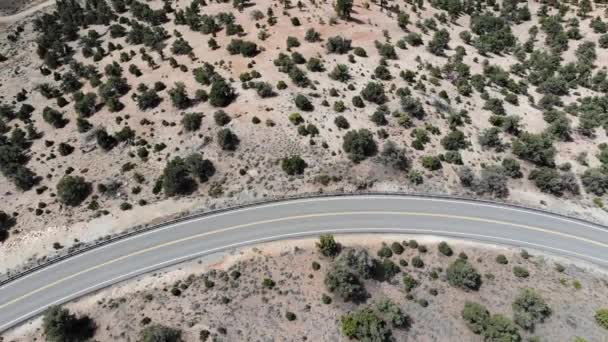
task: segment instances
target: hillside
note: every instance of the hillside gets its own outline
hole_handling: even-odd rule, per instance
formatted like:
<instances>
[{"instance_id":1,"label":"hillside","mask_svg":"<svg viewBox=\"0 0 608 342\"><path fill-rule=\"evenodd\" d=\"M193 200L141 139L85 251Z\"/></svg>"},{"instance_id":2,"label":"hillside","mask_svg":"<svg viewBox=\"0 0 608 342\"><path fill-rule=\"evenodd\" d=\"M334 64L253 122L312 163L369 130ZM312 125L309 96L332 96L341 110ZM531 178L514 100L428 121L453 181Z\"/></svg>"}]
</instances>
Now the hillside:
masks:
<instances>
[{"instance_id":1,"label":"hillside","mask_svg":"<svg viewBox=\"0 0 608 342\"><path fill-rule=\"evenodd\" d=\"M430 2L322 2L256 1L236 0L232 2L87 0L84 4L69 0L10 26L1 34L0 107L0 227L3 268L29 257L80 241L88 241L132 226L184 212L255 199L308 192L369 190L459 194L519 203L606 222L604 203L608 188L607 103L608 27L603 6L589 3L441 0Z\"/></svg>"}]
</instances>

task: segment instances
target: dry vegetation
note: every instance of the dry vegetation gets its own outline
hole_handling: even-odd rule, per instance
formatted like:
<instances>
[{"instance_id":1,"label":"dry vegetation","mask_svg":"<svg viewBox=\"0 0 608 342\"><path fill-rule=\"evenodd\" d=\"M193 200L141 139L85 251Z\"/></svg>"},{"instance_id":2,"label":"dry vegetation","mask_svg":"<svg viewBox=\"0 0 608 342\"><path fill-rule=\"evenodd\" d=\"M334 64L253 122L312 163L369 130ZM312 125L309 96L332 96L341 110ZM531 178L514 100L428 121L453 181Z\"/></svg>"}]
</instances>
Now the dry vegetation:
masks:
<instances>
[{"instance_id":1,"label":"dry vegetation","mask_svg":"<svg viewBox=\"0 0 608 342\"><path fill-rule=\"evenodd\" d=\"M394 190L449 193L498 198L605 221L607 215L602 209L608 186L606 131L608 115L606 66L607 25L603 6L589 3L442 0L438 1L339 2L335 7L329 1L155 1L87 0L84 5L65 0L53 8L11 25L0 36L0 133L0 227L3 268L15 265L12 254L23 258L80 240L88 240L165 215L260 197L324 190ZM75 225L76 233L66 233Z\"/></svg>"},{"instance_id":2,"label":"dry vegetation","mask_svg":"<svg viewBox=\"0 0 608 342\"><path fill-rule=\"evenodd\" d=\"M323 249L315 248L314 240L299 240L268 244L233 252L228 256L192 262L178 268L144 276L71 303L64 307L77 316L87 335L98 341L180 341L179 336L185 341L339 341L352 332L348 317L359 319L356 339L372 341L452 341L456 335L458 341L603 341L608 331L601 326L601 309L608 307L608 286L604 274L566 260L557 260L518 250L454 241L440 243L436 239L398 235L381 237L376 236L344 236L337 238L342 247L337 251L329 236L322 243ZM60 330L46 323L50 317L64 317L54 309L45 316L7 333L4 342L41 340ZM470 288L456 281L451 266L456 263L471 265L474 276L468 276ZM150 330L164 335L166 339L145 339ZM342 275L344 268L352 277L345 286ZM367 322L377 329L368 330ZM369 315L353 315L363 312ZM485 310L494 316L488 317Z\"/></svg>"}]
</instances>

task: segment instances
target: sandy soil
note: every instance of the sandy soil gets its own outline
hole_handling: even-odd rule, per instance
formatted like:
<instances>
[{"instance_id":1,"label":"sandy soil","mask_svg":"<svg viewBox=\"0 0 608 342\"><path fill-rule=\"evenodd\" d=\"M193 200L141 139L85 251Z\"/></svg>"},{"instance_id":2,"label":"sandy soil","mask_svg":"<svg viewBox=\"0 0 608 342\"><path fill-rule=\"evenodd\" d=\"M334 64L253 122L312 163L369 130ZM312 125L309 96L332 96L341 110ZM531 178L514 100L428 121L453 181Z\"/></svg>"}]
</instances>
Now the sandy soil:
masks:
<instances>
[{"instance_id":1,"label":"sandy soil","mask_svg":"<svg viewBox=\"0 0 608 342\"><path fill-rule=\"evenodd\" d=\"M99 325L94 339L102 341L134 341L143 326L142 321L146 316L153 322L181 329L186 341L197 341L200 330L207 330L225 341L294 341L306 338L310 341L337 341L345 339L340 334L339 316L358 305L343 302L335 296L329 306L320 302L321 295L327 292L323 284L324 273L330 262L316 251L313 239L271 243L233 251L225 255L208 257L126 282L66 305L72 312L89 314ZM461 341L480 341L479 337L469 331L459 314L466 300L476 301L484 305L492 312L512 316L511 304L521 288L527 287L536 289L554 311L549 319L536 327L534 334L544 341L572 341L576 335L591 341L603 341L607 333L594 323L593 315L596 309L608 306L608 285L605 272L569 260L539 255L532 251L533 258L525 260L516 249L452 240L447 240L456 254L450 258L437 253L438 239L431 237L395 235L351 235L336 237L344 246L365 248L374 256L382 243L415 239L429 248L425 254L407 247L403 254L391 257L394 262L420 255L425 263L425 268L401 267L402 271L410 274L422 283L412 293L416 300L406 300L400 274L389 282L366 281L366 287L372 296L368 304L383 298L390 298L413 319L413 326L408 330L393 329L398 341L447 341L457 335ZM433 281L429 275L432 270L444 269L461 252L465 252L473 265L485 277L479 292L466 292L452 287L445 281L445 273L441 271L439 279ZM42 338L39 318L5 334L4 341L29 341ZM530 270L530 278L517 279L511 271L516 264ZM174 296L168 290L180 283L189 283L180 296ZM272 290L264 289L261 284L263 278L272 278L278 285ZM509 265L499 265L494 261L497 254L507 255ZM285 319L285 311L295 312L297 319L292 322ZM234 269L241 273L239 280L227 280ZM566 267L563 273L556 272L554 266L557 261ZM321 269L315 272L310 266L314 260L320 263ZM429 301L428 307L423 308L416 302L423 298ZM216 285L206 289L204 279L211 279ZM429 295L430 289L437 289L438 296ZM572 286L576 280L582 285L578 290ZM226 328L226 336L218 332L218 328ZM521 336L533 336L524 332Z\"/></svg>"},{"instance_id":2,"label":"sandy soil","mask_svg":"<svg viewBox=\"0 0 608 342\"><path fill-rule=\"evenodd\" d=\"M349 162L341 149L343 133L333 123L336 112L320 103L325 98L332 104L337 98L328 97L329 88L336 88L349 108L344 113L353 128L379 129L368 119L376 107L371 105L356 111L349 99L365 85L380 59L373 40L384 40L382 29L386 30L394 43L405 34L397 25L394 16L390 19L374 5L366 9L357 1L354 21L328 25L329 18L335 14L329 4L309 5L301 11L296 8L289 10L290 15L299 17L303 25L295 28L276 2L260 1L240 14L230 4L212 4L204 9L208 14L231 11L247 33L243 38L254 41L265 49L255 59L255 69L263 75L262 80L274 83L284 79L290 87L273 98L261 100L254 91L241 89L238 80L234 85L239 93L238 99L224 110L234 119L228 126L240 137L241 145L235 153L223 152L215 143L207 144L204 139L213 138L219 128L213 121L214 108L205 102L187 110L205 113L202 130L194 134L183 132L179 123L184 112L173 108L165 91L160 93L164 100L156 109L141 112L127 94L123 99L126 108L119 113L110 113L104 108L89 119L97 127L104 127L112 134L128 124L138 136L155 143L164 142L167 146L144 163L131 156L136 150L135 146L122 145L109 152L102 152L89 137L75 133L76 114L71 103L62 109L71 122L63 129L54 129L40 118L43 105L49 101L32 89L42 82L52 82L52 76L43 77L37 69L41 64L35 53L36 47L30 18L19 21L0 34L0 52L11 58L0 69L0 96L7 102L22 88L29 90L27 103L40 104L34 114L35 126L45 137L33 143L29 166L45 179L40 183L50 189L38 196L35 191L19 192L5 177L0 177L0 210L18 214L17 226L12 229L10 239L0 246L0 273L28 259L50 253L56 241L67 247L76 240L91 241L138 224L184 212L278 195L320 191L349 191L361 188L380 191L406 191L471 195L463 190L455 173L460 167L444 163L443 170L432 172L424 171L418 161L421 156L443 152L438 136L433 136L425 151L406 149L416 169L423 171L426 179L422 185L410 185L404 172L398 172L371 159L359 164ZM325 55L323 43L310 44L304 41L305 31L313 25L324 39L340 34L353 39L353 45L365 48L370 56L350 66L355 92L349 92L344 84L329 79L325 73L307 73L316 84L320 98L311 98L316 110L303 114L306 121L315 124L321 132L317 138L301 137L286 117L297 110L292 99L296 93L310 93L308 89L297 88L271 63L280 51L284 51L286 36L297 36L303 45L296 50L306 57L321 55L328 71L337 63L349 64L346 55ZM240 73L247 70L248 58L227 55L225 48L232 38L220 32L216 38L221 48L211 52L207 46L207 37L171 22L163 26L171 34L177 29L191 45L199 59L193 63L187 56L175 56L179 63L187 65L190 70L183 73L153 55L160 68L153 70L137 56L124 66L124 75L134 89L140 83L149 84L162 79L170 89L175 81L184 81L191 97L199 87L192 76L191 70L203 62L224 63L218 70L223 75L237 80ZM151 193L154 181L161 173L168 159L199 151L213 161L218 173L193 195L171 200ZM526 178L508 181L511 193L507 201L608 222L608 214L594 205L590 195L556 197L539 192ZM69 166L95 185L112 181L121 183L120 189L112 197L94 192L107 217L83 207L74 209L62 206L54 195L56 184ZM476 93L458 107L469 111L473 123L463 128L473 145L462 153L465 163L477 170L510 154L483 150L475 137L484 128L489 127L489 112L481 109L483 102ZM598 129L598 138L592 140L576 135L574 141L557 143L557 163L571 162L573 173L580 174L586 169L573 160L580 151L589 151L589 165L598 166L596 142L608 141L604 131ZM439 65L447 60L430 54L424 47L398 50L399 60L390 62L394 80L385 83L387 87L404 85L397 75L401 69L418 69L421 74L427 74L417 59ZM527 130L538 132L546 127L540 111L520 95L520 106L505 104L506 112L521 115ZM463 45L467 53L465 59L473 73L481 71L481 63L472 62L474 58L482 60L473 47L463 44L457 33L468 27L468 17L462 16L450 30L452 34L451 48ZM262 42L257 37L256 22L250 19L252 11L258 9L265 13L268 6L273 8L279 22L269 30L271 37ZM310 166L302 177L286 177L279 165L280 158L294 154L300 154ZM388 126L383 127L398 145L407 146L411 143L410 130L401 127L390 117ZM428 84L427 94L414 91L414 95L430 102L440 90L446 90L451 99L456 96L456 89L445 79L437 87ZM56 153L56 147L47 147L44 141L68 142L77 148L70 156L48 159L49 153ZM449 130L441 112L425 103L429 121L444 133ZM78 48L75 59L97 66L100 70L118 58L120 51L115 51L98 62L83 58ZM507 69L514 61L511 55L493 57L490 61ZM317 175L337 176L342 180L324 186L313 181ZM430 7L411 17L413 22L431 17L440 12ZM112 39L106 33L101 41L123 44L125 51L140 49L124 42L124 38ZM3 38L18 26L25 29L16 43ZM133 194L135 172L146 177L139 193ZM220 184L224 192L219 199L207 195L213 184ZM514 25L515 33L525 38L530 23ZM131 62L144 72L138 79L126 71ZM598 35L589 31L587 18L580 25L583 35L597 39ZM119 169L128 161L136 163L135 169L124 173ZM126 212L119 209L122 202L132 203L135 208ZM531 2L530 7L535 22L539 3ZM398 109L398 99L391 94L390 109ZM174 8L185 8L189 1L174 1ZM608 66L608 58L598 58L598 67ZM522 162L524 174L533 169L532 165ZM273 128L263 125L268 118L277 124ZM158 9L162 2L155 0L147 3ZM108 28L90 26L103 35ZM251 121L255 115L263 122L255 126ZM87 82L82 91L96 91ZM136 205L141 199L151 203L144 207ZM46 207L41 215L35 215L35 208ZM153 125L140 125L142 119L150 120ZM490 89L490 95L498 97L498 92ZM531 89L531 95L537 99L539 95ZM175 37L166 41L169 48ZM570 52L564 55L567 60L573 56ZM412 23L411 31L420 32ZM572 52L578 43L571 43ZM431 35L423 35L426 42Z\"/></svg>"}]
</instances>

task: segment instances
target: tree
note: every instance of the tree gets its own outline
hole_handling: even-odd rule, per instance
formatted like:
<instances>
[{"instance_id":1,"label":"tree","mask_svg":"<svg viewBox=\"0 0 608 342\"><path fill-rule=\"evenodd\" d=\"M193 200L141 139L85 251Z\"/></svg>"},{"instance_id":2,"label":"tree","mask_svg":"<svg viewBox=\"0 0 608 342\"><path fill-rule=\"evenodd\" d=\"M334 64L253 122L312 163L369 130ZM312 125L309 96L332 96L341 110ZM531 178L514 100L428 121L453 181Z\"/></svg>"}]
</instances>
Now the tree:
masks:
<instances>
[{"instance_id":1,"label":"tree","mask_svg":"<svg viewBox=\"0 0 608 342\"><path fill-rule=\"evenodd\" d=\"M515 323L525 329L533 332L535 323L542 323L545 319L551 315L551 310L542 297L538 293L533 290L528 288L524 288L520 292L513 303L514 319Z\"/></svg>"},{"instance_id":2,"label":"tree","mask_svg":"<svg viewBox=\"0 0 608 342\"><path fill-rule=\"evenodd\" d=\"M87 316L85 316L78 318L67 309L62 308L58 306L51 306L46 311L43 318L43 329L47 341L52 342L78 342L92 338L95 332L96 328L94 321Z\"/></svg>"},{"instance_id":3,"label":"tree","mask_svg":"<svg viewBox=\"0 0 608 342\"><path fill-rule=\"evenodd\" d=\"M231 117L225 112L223 110L219 110L214 113L214 119L215 123L219 126L224 126L231 122Z\"/></svg>"},{"instance_id":4,"label":"tree","mask_svg":"<svg viewBox=\"0 0 608 342\"><path fill-rule=\"evenodd\" d=\"M448 44L450 40L450 36L448 31L444 29L435 32L432 39L427 46L427 50L433 54L439 56L444 56L444 50L448 48Z\"/></svg>"},{"instance_id":5,"label":"tree","mask_svg":"<svg viewBox=\"0 0 608 342\"><path fill-rule=\"evenodd\" d=\"M182 342L182 333L180 330L168 327L158 324L154 324L148 326L141 331L140 336L140 342Z\"/></svg>"},{"instance_id":6,"label":"tree","mask_svg":"<svg viewBox=\"0 0 608 342\"><path fill-rule=\"evenodd\" d=\"M8 233L9 229L13 227L16 223L16 219L12 216L4 212L5 211L0 210L0 242L1 242L5 241L8 236Z\"/></svg>"},{"instance_id":7,"label":"tree","mask_svg":"<svg viewBox=\"0 0 608 342\"><path fill-rule=\"evenodd\" d=\"M453 286L461 288L467 290L478 290L482 283L481 276L475 269L468 261L462 259L458 259L451 264L450 264L446 271L447 275L448 282Z\"/></svg>"},{"instance_id":8,"label":"tree","mask_svg":"<svg viewBox=\"0 0 608 342\"><path fill-rule=\"evenodd\" d=\"M306 111L311 111L315 108L307 97L301 94L297 94L294 100L296 107L301 110Z\"/></svg>"},{"instance_id":9,"label":"tree","mask_svg":"<svg viewBox=\"0 0 608 342\"><path fill-rule=\"evenodd\" d=\"M353 0L337 0L335 6L335 10L337 15L342 19L347 20L351 18L351 14L353 9Z\"/></svg>"},{"instance_id":10,"label":"tree","mask_svg":"<svg viewBox=\"0 0 608 342\"><path fill-rule=\"evenodd\" d=\"M317 248L324 256L329 257L334 257L339 254L340 250L340 245L335 240L333 235L329 234L322 234L319 238L319 242L315 243Z\"/></svg>"},{"instance_id":11,"label":"tree","mask_svg":"<svg viewBox=\"0 0 608 342\"><path fill-rule=\"evenodd\" d=\"M545 166L552 167L555 165L554 158L557 150L553 147L553 143L550 136L545 134L535 134L523 132L520 137L513 142L512 149L513 153L522 159L527 160L540 166Z\"/></svg>"},{"instance_id":12,"label":"tree","mask_svg":"<svg viewBox=\"0 0 608 342\"><path fill-rule=\"evenodd\" d=\"M334 122L337 127L343 129L347 129L351 126L350 125L348 121L344 116L340 115L335 118Z\"/></svg>"},{"instance_id":13,"label":"tree","mask_svg":"<svg viewBox=\"0 0 608 342\"><path fill-rule=\"evenodd\" d=\"M173 105L177 108L182 110L190 107L192 102L188 95L183 82L176 82L174 87L168 91L170 97Z\"/></svg>"},{"instance_id":14,"label":"tree","mask_svg":"<svg viewBox=\"0 0 608 342\"><path fill-rule=\"evenodd\" d=\"M54 109L49 107L45 107L43 110L43 117L44 121L52 125L53 127L58 128L63 128L68 122L68 120L63 117L63 113L60 112Z\"/></svg>"},{"instance_id":15,"label":"tree","mask_svg":"<svg viewBox=\"0 0 608 342\"><path fill-rule=\"evenodd\" d=\"M196 190L197 185L190 175L190 169L184 160L179 157L175 157L175 158L167 162L162 175L162 184L165 195L170 196L182 195L189 194Z\"/></svg>"},{"instance_id":16,"label":"tree","mask_svg":"<svg viewBox=\"0 0 608 342\"><path fill-rule=\"evenodd\" d=\"M401 107L404 112L418 119L423 119L426 113L422 104L419 99L411 96L403 96L401 99Z\"/></svg>"},{"instance_id":17,"label":"tree","mask_svg":"<svg viewBox=\"0 0 608 342\"><path fill-rule=\"evenodd\" d=\"M162 100L154 89L146 89L137 96L137 100L138 108L142 110L152 109L158 106Z\"/></svg>"},{"instance_id":18,"label":"tree","mask_svg":"<svg viewBox=\"0 0 608 342\"><path fill-rule=\"evenodd\" d=\"M88 197L92 190L91 184L85 181L84 177L66 175L58 182L57 187L57 195L60 201L65 204L71 206L78 206Z\"/></svg>"},{"instance_id":19,"label":"tree","mask_svg":"<svg viewBox=\"0 0 608 342\"><path fill-rule=\"evenodd\" d=\"M330 292L335 293L345 301L359 301L364 299L367 297L367 293L363 285L356 274L344 266L337 264L332 264L328 269L324 281L325 285Z\"/></svg>"},{"instance_id":20,"label":"tree","mask_svg":"<svg viewBox=\"0 0 608 342\"><path fill-rule=\"evenodd\" d=\"M281 161L281 166L284 172L289 175L299 175L303 174L304 170L308 165L299 155L294 155L289 157L283 158L282 163Z\"/></svg>"},{"instance_id":21,"label":"tree","mask_svg":"<svg viewBox=\"0 0 608 342\"><path fill-rule=\"evenodd\" d=\"M171 49L172 53L176 55L186 55L192 52L193 49L187 41L180 37L174 41Z\"/></svg>"},{"instance_id":22,"label":"tree","mask_svg":"<svg viewBox=\"0 0 608 342\"><path fill-rule=\"evenodd\" d=\"M531 171L528 177L542 192L550 193L557 196L561 196L564 192L568 191L575 195L579 193L579 187L575 177L570 173L561 173L554 169L546 167L542 167Z\"/></svg>"},{"instance_id":23,"label":"tree","mask_svg":"<svg viewBox=\"0 0 608 342\"><path fill-rule=\"evenodd\" d=\"M385 94L384 87L381 83L373 82L368 82L365 87L361 91L360 96L367 101L380 105L384 104L388 100Z\"/></svg>"},{"instance_id":24,"label":"tree","mask_svg":"<svg viewBox=\"0 0 608 342\"><path fill-rule=\"evenodd\" d=\"M485 306L478 303L466 301L463 309L461 313L464 320L471 331L476 334L481 334L484 330L490 317L490 313Z\"/></svg>"},{"instance_id":25,"label":"tree","mask_svg":"<svg viewBox=\"0 0 608 342\"><path fill-rule=\"evenodd\" d=\"M223 150L232 151L236 150L240 142L238 137L231 130L227 128L223 128L217 133L217 137L218 143Z\"/></svg>"},{"instance_id":26,"label":"tree","mask_svg":"<svg viewBox=\"0 0 608 342\"><path fill-rule=\"evenodd\" d=\"M400 11L398 14L397 18L398 26L404 30L407 30L407 25L411 24L410 23L410 18L409 14L403 11Z\"/></svg>"},{"instance_id":27,"label":"tree","mask_svg":"<svg viewBox=\"0 0 608 342\"><path fill-rule=\"evenodd\" d=\"M225 107L229 105L233 101L236 96L235 90L221 77L217 77L213 80L209 96L209 102L212 106L217 107Z\"/></svg>"},{"instance_id":28,"label":"tree","mask_svg":"<svg viewBox=\"0 0 608 342\"><path fill-rule=\"evenodd\" d=\"M341 36L336 36L328 38L326 46L326 49L328 53L344 54L348 52L351 48L351 45L352 41L344 38Z\"/></svg>"},{"instance_id":29,"label":"tree","mask_svg":"<svg viewBox=\"0 0 608 342\"><path fill-rule=\"evenodd\" d=\"M469 143L468 142L463 132L459 130L453 130L441 139L441 143L444 148L449 151L456 151L467 147Z\"/></svg>"},{"instance_id":30,"label":"tree","mask_svg":"<svg viewBox=\"0 0 608 342\"><path fill-rule=\"evenodd\" d=\"M593 10L593 6L592 5L591 0L581 0L578 5L579 5L579 9L578 14L579 16L586 17L588 13L592 11Z\"/></svg>"},{"instance_id":31,"label":"tree","mask_svg":"<svg viewBox=\"0 0 608 342\"><path fill-rule=\"evenodd\" d=\"M192 175L198 178L199 182L203 183L208 181L208 179L214 175L216 171L215 167L211 161L207 159L203 159L203 156L199 153L192 153L185 158L184 162L190 173Z\"/></svg>"},{"instance_id":32,"label":"tree","mask_svg":"<svg viewBox=\"0 0 608 342\"><path fill-rule=\"evenodd\" d=\"M386 322L384 321L369 308L366 307L361 309L351 312L341 317L341 326L343 334L349 338L353 338L362 341L387 342L392 341L391 330L386 327Z\"/></svg>"},{"instance_id":33,"label":"tree","mask_svg":"<svg viewBox=\"0 0 608 342\"><path fill-rule=\"evenodd\" d=\"M97 95L93 93L87 93L77 97L76 101L74 103L74 108L77 113L85 117L89 117L97 111L96 101Z\"/></svg>"},{"instance_id":34,"label":"tree","mask_svg":"<svg viewBox=\"0 0 608 342\"><path fill-rule=\"evenodd\" d=\"M366 129L361 129L357 130L352 130L346 133L343 140L343 148L353 162L357 163L373 155L377 152L377 146L370 131Z\"/></svg>"},{"instance_id":35,"label":"tree","mask_svg":"<svg viewBox=\"0 0 608 342\"><path fill-rule=\"evenodd\" d=\"M190 132L197 131L201 126L202 118L202 114L200 113L186 113L182 119L182 124L185 130Z\"/></svg>"},{"instance_id":36,"label":"tree","mask_svg":"<svg viewBox=\"0 0 608 342\"><path fill-rule=\"evenodd\" d=\"M344 64L337 64L334 68L328 75L331 79L342 82L344 82L348 81L351 77L350 75L348 66Z\"/></svg>"},{"instance_id":37,"label":"tree","mask_svg":"<svg viewBox=\"0 0 608 342\"><path fill-rule=\"evenodd\" d=\"M608 172L601 168L589 168L582 174L581 179L582 183L586 191L594 194L598 196L603 196L608 190Z\"/></svg>"},{"instance_id":38,"label":"tree","mask_svg":"<svg viewBox=\"0 0 608 342\"><path fill-rule=\"evenodd\" d=\"M444 241L443 241L438 245L438 249L440 253L446 256L452 256L453 254L453 252L450 246Z\"/></svg>"}]
</instances>

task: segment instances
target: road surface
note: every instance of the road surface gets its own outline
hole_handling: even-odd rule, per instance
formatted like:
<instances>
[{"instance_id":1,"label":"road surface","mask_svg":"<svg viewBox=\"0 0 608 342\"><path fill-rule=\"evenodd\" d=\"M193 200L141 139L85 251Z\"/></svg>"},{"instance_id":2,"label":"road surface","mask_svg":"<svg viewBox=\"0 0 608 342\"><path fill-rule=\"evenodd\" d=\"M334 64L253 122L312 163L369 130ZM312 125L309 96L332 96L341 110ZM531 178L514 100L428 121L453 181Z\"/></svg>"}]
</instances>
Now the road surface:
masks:
<instances>
[{"instance_id":1,"label":"road surface","mask_svg":"<svg viewBox=\"0 0 608 342\"><path fill-rule=\"evenodd\" d=\"M362 195L356 196L301 199L259 205L223 212L178 223L112 243L65 260L10 283L0 288L0 332L39 314L50 305L59 304L135 276L197 257L233 248L267 241L317 235L325 232L340 233L401 233L443 236L531 248L591 262L603 267L608 266L608 231L605 227L536 211L487 203L446 199L389 195Z\"/></svg>"},{"instance_id":2,"label":"road surface","mask_svg":"<svg viewBox=\"0 0 608 342\"><path fill-rule=\"evenodd\" d=\"M27 17L34 13L39 11L45 8L55 4L55 0L48 0L43 2L33 6L34 7L27 8L22 11L9 16L0 16L0 24L11 24Z\"/></svg>"}]
</instances>

